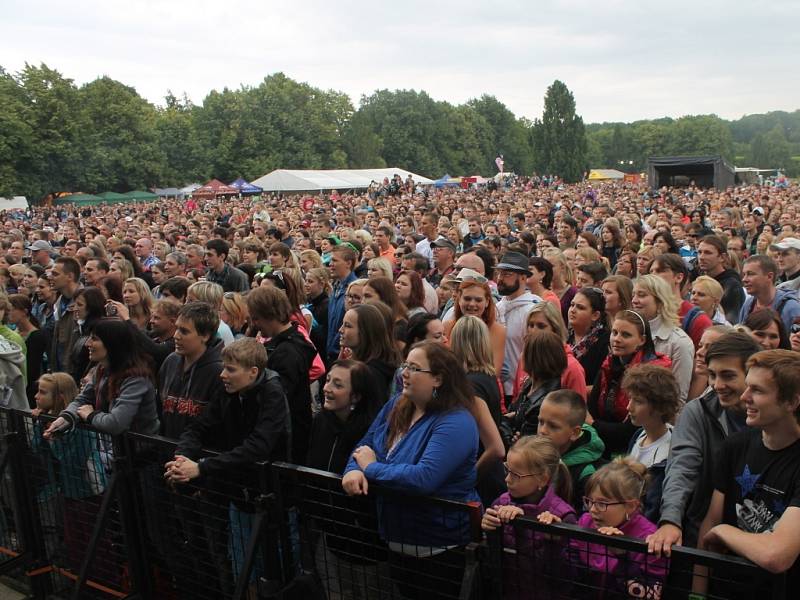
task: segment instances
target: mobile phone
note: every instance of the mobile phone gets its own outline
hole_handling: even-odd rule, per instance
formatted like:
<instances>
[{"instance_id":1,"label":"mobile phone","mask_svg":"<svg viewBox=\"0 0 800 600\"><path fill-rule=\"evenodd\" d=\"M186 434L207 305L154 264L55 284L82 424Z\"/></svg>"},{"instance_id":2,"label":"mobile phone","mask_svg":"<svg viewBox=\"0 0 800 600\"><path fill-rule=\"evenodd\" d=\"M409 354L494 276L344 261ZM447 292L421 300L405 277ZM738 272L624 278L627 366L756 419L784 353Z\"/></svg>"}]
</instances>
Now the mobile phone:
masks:
<instances>
[{"instance_id":1,"label":"mobile phone","mask_svg":"<svg viewBox=\"0 0 800 600\"><path fill-rule=\"evenodd\" d=\"M117 314L117 307L114 305L110 303L109 302L106 306L106 315L109 316L116 316Z\"/></svg>"}]
</instances>

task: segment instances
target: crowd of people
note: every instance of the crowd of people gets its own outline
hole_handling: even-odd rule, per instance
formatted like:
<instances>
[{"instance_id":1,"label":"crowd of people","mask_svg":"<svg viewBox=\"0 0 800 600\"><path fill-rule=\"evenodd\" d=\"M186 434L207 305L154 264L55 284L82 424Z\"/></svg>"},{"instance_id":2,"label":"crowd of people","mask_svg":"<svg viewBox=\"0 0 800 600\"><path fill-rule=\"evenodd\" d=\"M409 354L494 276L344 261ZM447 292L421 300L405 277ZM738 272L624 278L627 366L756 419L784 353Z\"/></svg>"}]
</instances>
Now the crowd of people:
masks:
<instances>
[{"instance_id":1,"label":"crowd of people","mask_svg":"<svg viewBox=\"0 0 800 600\"><path fill-rule=\"evenodd\" d=\"M177 441L177 455L164 466L164 476L176 486L231 471L246 480L255 461L283 460L341 474L345 493L369 496L371 484L412 494L483 503L483 527L513 542L512 520L521 515L647 540L650 588L675 544L737 554L774 573L789 571L788 591L800 585L800 223L800 189L745 186L719 191L694 188L650 190L635 184L563 185L556 178L516 179L500 190L432 190L407 182L358 194L208 200L193 209L177 199L139 206L37 207L4 215L0 243L0 380L6 405L56 417L42 432L42 444L61 444L82 421L98 432L158 434ZM464 528L397 504L382 517L406 523L385 540L390 551L421 561L469 541ZM614 573L618 561L577 542L569 550L590 569ZM220 452L214 459L200 459L202 447Z\"/></svg>"}]
</instances>

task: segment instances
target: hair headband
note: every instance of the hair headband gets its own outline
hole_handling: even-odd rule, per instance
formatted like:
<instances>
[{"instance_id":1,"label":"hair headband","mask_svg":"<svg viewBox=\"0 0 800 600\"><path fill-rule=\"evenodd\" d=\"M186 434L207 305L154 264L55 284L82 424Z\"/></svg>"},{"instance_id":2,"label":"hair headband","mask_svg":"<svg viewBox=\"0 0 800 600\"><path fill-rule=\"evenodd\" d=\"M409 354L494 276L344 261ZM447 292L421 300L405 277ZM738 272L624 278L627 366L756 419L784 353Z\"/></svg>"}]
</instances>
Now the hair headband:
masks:
<instances>
[{"instance_id":1,"label":"hair headband","mask_svg":"<svg viewBox=\"0 0 800 600\"><path fill-rule=\"evenodd\" d=\"M643 327L643 331L646 331L646 325L645 321L641 315L637 312L632 310L627 309L623 312L631 313L637 316L640 321L641 322Z\"/></svg>"}]
</instances>

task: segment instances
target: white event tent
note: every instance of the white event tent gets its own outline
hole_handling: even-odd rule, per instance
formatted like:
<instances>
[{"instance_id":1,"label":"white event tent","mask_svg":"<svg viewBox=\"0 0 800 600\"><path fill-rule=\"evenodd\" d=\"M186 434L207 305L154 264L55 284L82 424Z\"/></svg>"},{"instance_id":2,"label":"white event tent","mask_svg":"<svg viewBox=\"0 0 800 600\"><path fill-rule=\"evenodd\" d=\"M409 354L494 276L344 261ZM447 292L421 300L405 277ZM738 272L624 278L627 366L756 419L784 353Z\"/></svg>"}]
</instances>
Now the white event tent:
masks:
<instances>
[{"instance_id":1,"label":"white event tent","mask_svg":"<svg viewBox=\"0 0 800 600\"><path fill-rule=\"evenodd\" d=\"M385 168L381 169L323 170L275 170L251 182L255 186L261 187L266 192L300 192L328 190L366 189L372 181L382 182L385 177L391 179L396 173L404 180L410 174L415 182L425 185L433 184L432 180L399 168Z\"/></svg>"},{"instance_id":2,"label":"white event tent","mask_svg":"<svg viewBox=\"0 0 800 600\"><path fill-rule=\"evenodd\" d=\"M0 210L23 210L28 208L29 204L25 196L14 196L10 198L0 198Z\"/></svg>"}]
</instances>

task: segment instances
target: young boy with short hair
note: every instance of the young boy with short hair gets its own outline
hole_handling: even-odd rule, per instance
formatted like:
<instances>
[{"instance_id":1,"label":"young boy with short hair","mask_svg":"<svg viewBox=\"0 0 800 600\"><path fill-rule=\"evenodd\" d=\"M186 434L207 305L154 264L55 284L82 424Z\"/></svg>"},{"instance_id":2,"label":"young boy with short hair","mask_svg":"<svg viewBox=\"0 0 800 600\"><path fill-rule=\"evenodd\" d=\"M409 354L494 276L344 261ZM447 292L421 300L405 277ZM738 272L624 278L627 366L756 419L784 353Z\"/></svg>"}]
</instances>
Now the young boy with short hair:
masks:
<instances>
[{"instance_id":1,"label":"young boy with short hair","mask_svg":"<svg viewBox=\"0 0 800 600\"><path fill-rule=\"evenodd\" d=\"M629 400L627 408L630 422L640 428L633 434L628 450L628 456L647 467L650 477L647 489L647 494L642 507L642 512L651 522L658 522L662 487L671 443L672 427L671 423L680 408L680 392L672 370L653 364L640 364L626 371L621 385Z\"/></svg>"},{"instance_id":2,"label":"young boy with short hair","mask_svg":"<svg viewBox=\"0 0 800 600\"><path fill-rule=\"evenodd\" d=\"M253 338L243 338L230 344L222 353L223 369L220 375L225 391L212 397L206 410L189 424L181 436L173 460L167 463L165 477L173 483L186 483L198 478L209 479L211 487L226 489L228 494L239 492L241 496L232 499L229 509L233 557L234 577L238 576L244 559L245 545L253 524L252 505L247 501L248 491L258 487L257 462L289 459L291 430L287 401L277 373L266 368L267 356L264 346ZM204 458L199 458L203 449L216 450L219 454Z\"/></svg>"},{"instance_id":3,"label":"young boy with short hair","mask_svg":"<svg viewBox=\"0 0 800 600\"><path fill-rule=\"evenodd\" d=\"M605 462L602 458L605 448L604 444L593 427L585 423L587 412L584 400L577 392L567 389L552 391L543 399L539 415L538 434L548 438L554 443L561 455L561 459L569 470L572 480L572 494L571 503L578 512L583 512L583 504L584 486L587 479Z\"/></svg>"}]
</instances>

